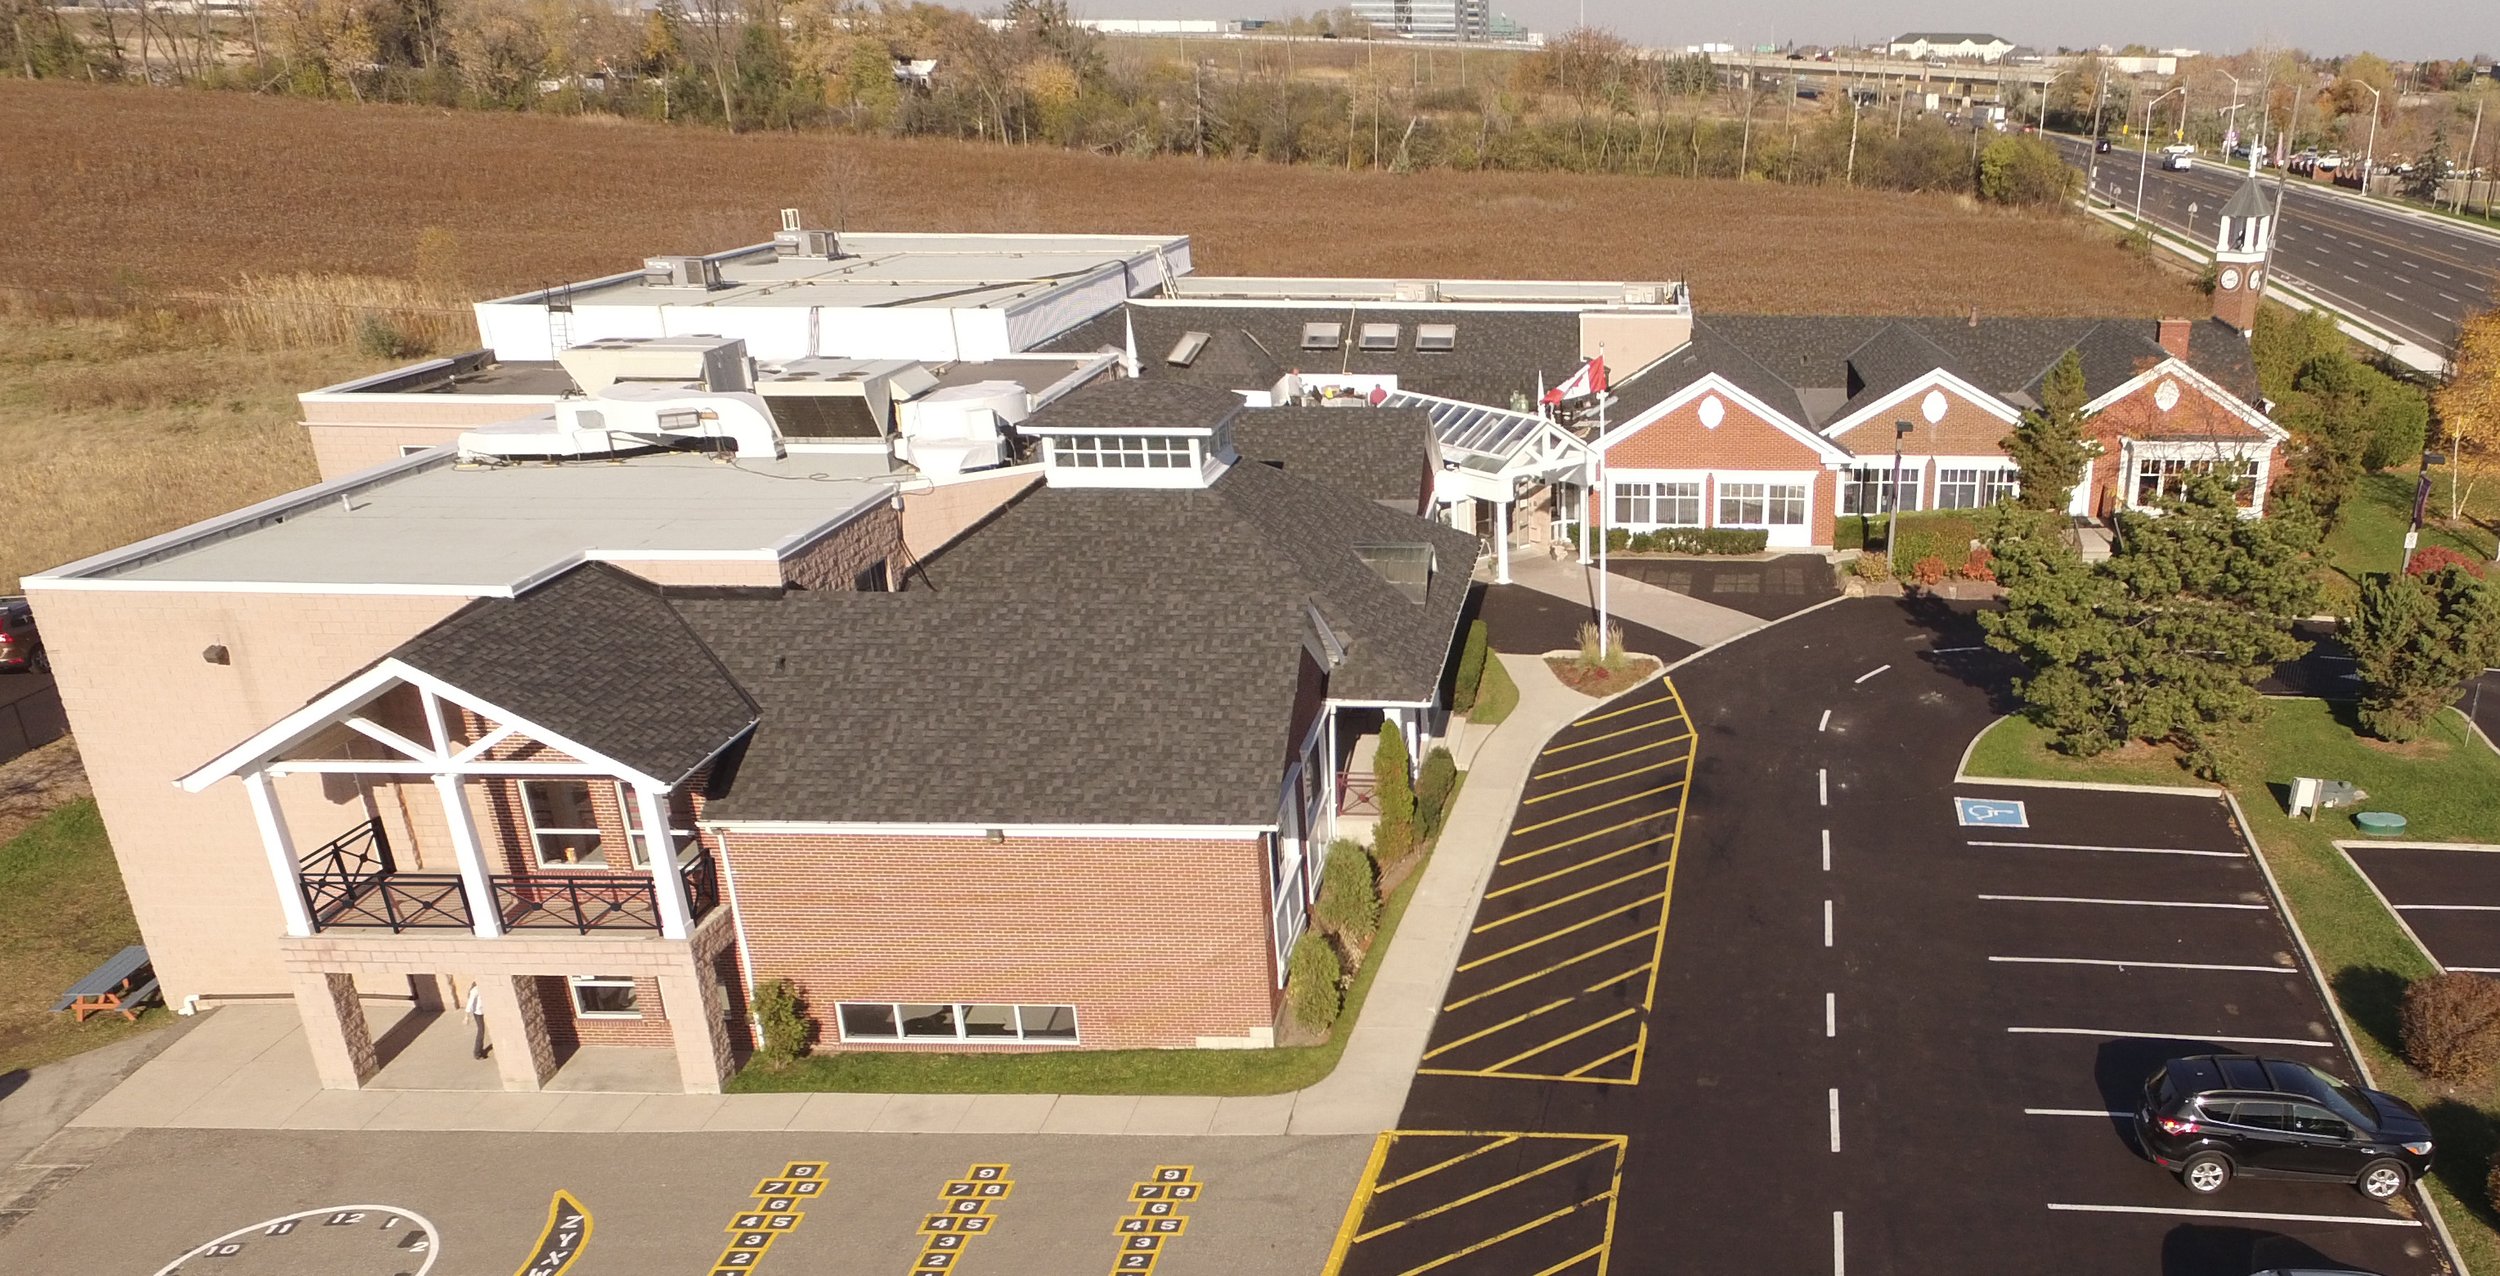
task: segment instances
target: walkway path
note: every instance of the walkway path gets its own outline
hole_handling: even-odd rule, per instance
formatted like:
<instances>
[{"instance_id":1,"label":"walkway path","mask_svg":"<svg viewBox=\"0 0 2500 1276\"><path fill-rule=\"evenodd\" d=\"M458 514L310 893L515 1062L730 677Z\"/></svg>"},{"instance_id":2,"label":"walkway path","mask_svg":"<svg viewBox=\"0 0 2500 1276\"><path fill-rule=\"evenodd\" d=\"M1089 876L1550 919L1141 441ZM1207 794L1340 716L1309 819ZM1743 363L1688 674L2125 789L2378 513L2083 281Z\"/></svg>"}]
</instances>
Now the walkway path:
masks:
<instances>
[{"instance_id":1,"label":"walkway path","mask_svg":"<svg viewBox=\"0 0 2500 1276\"><path fill-rule=\"evenodd\" d=\"M1608 583L1609 612L1625 621L1647 626L1700 647L1712 646L1758 628L1767 622L1748 614L1617 574ZM1597 576L1595 568L1547 558L1529 558L1513 562L1513 582L1593 608L1592 594Z\"/></svg>"},{"instance_id":2,"label":"walkway path","mask_svg":"<svg viewBox=\"0 0 2500 1276\"><path fill-rule=\"evenodd\" d=\"M712 1095L409 1088L338 1091L319 1088L293 1006L242 1004L217 1009L72 1123L85 1128L202 1128L525 1131L742 1131L781 1130L944 1133L1233 1134L1372 1134L1391 1127L1404 1103L1452 969L1530 769L1547 738L1593 703L1562 686L1532 656L1501 655L1522 693L1517 709L1482 742L1431 863L1417 887L1338 1067L1325 1079L1297 1093L1250 1097L825 1093ZM457 1015L430 1031L459 1031Z\"/></svg>"}]
</instances>

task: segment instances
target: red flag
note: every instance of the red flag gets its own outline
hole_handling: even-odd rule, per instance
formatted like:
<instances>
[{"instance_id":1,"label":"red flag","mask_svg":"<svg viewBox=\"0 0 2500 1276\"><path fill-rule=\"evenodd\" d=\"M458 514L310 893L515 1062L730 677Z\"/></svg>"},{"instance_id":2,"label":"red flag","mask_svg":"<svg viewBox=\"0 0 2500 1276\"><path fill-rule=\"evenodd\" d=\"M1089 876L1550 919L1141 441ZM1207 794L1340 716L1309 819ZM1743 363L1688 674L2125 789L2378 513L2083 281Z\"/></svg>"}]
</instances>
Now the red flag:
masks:
<instances>
[{"instance_id":1,"label":"red flag","mask_svg":"<svg viewBox=\"0 0 2500 1276\"><path fill-rule=\"evenodd\" d=\"M1549 404L1558 404L1567 400L1582 398L1602 393L1605 387L1605 375L1602 358L1594 358L1584 362L1571 378L1548 391L1544 401Z\"/></svg>"}]
</instances>

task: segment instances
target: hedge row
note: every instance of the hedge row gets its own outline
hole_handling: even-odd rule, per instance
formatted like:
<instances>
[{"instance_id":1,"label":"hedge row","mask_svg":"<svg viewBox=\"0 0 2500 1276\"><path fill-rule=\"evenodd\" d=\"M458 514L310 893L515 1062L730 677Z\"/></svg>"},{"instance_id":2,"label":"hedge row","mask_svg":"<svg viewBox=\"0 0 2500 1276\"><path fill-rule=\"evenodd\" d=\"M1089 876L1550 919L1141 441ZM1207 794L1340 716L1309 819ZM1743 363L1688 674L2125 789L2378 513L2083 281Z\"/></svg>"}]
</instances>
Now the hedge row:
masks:
<instances>
[{"instance_id":1,"label":"hedge row","mask_svg":"<svg viewBox=\"0 0 2500 1276\"><path fill-rule=\"evenodd\" d=\"M1748 555L1762 552L1767 547L1768 533L1767 529L1671 528L1636 533L1620 528L1608 529L1607 546L1610 552L1648 552L1705 555Z\"/></svg>"}]
</instances>

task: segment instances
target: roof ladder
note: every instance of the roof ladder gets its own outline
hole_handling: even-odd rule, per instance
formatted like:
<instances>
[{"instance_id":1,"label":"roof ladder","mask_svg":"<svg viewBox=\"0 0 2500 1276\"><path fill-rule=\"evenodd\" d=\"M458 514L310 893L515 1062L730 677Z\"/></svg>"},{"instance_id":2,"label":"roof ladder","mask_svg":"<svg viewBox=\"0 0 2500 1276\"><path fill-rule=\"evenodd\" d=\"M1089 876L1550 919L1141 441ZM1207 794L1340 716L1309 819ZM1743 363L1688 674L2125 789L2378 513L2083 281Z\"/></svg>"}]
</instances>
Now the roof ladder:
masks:
<instances>
[{"instance_id":1,"label":"roof ladder","mask_svg":"<svg viewBox=\"0 0 2500 1276\"><path fill-rule=\"evenodd\" d=\"M545 291L550 358L572 346L572 306L570 300L571 284L549 286Z\"/></svg>"}]
</instances>

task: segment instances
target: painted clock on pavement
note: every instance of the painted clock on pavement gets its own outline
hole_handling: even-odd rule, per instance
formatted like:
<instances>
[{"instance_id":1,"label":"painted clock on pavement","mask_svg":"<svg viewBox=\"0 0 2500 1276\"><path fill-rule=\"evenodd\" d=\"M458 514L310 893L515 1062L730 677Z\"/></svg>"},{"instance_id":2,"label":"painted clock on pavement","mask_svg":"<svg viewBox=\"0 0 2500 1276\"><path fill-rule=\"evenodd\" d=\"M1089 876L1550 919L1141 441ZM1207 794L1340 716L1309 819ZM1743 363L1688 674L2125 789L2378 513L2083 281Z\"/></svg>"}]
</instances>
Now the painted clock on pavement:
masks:
<instances>
[{"instance_id":1,"label":"painted clock on pavement","mask_svg":"<svg viewBox=\"0 0 2500 1276\"><path fill-rule=\"evenodd\" d=\"M440 1237L431 1222L411 1211L383 1205L342 1205L298 1212L242 1228L201 1245L157 1271L156 1276L425 1276L436 1262Z\"/></svg>"}]
</instances>

